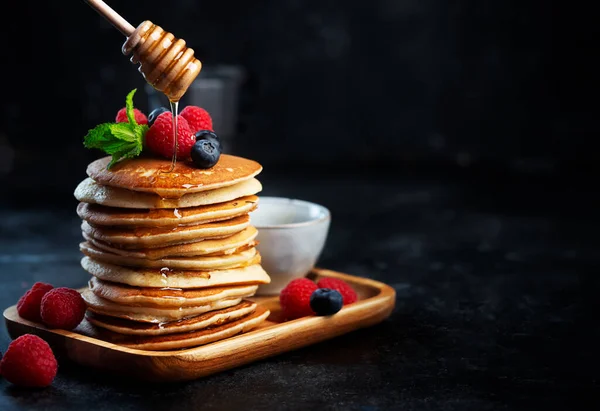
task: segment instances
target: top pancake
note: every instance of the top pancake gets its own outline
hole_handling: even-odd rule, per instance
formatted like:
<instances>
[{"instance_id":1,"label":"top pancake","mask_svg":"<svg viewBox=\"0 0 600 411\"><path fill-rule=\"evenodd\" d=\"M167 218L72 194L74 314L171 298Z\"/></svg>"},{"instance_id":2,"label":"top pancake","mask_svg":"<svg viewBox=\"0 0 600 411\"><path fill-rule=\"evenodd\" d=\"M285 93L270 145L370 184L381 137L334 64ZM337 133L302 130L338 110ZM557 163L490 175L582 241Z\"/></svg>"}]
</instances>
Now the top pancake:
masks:
<instances>
[{"instance_id":1,"label":"top pancake","mask_svg":"<svg viewBox=\"0 0 600 411\"><path fill-rule=\"evenodd\" d=\"M87 175L99 184L112 187L124 188L129 190L155 193L164 198L177 198L189 193L211 190L236 184L254 177L261 172L262 166L257 162L244 158L223 154L217 164L209 169L202 169L196 168L191 161L178 161L171 173L164 172L170 169L171 161L164 159L139 157L118 162L109 171L107 167L111 158L105 157L90 163L87 169Z\"/></svg>"}]
</instances>

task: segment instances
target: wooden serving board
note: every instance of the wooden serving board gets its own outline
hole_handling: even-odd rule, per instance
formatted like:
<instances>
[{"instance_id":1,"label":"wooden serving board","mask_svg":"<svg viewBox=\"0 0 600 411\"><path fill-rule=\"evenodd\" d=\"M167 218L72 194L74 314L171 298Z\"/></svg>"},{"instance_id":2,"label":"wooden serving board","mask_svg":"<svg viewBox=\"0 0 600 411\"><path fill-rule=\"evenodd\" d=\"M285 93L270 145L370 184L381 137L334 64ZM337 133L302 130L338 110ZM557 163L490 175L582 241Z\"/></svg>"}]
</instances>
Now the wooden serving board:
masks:
<instances>
[{"instance_id":1,"label":"wooden serving board","mask_svg":"<svg viewBox=\"0 0 600 411\"><path fill-rule=\"evenodd\" d=\"M271 311L269 318L256 329L240 335L202 346L178 351L146 351L127 348L83 335L74 331L49 329L19 317L15 305L6 309L4 315L8 332L13 339L27 333L39 335L49 343L57 355L66 357L82 365L153 381L182 381L196 379L332 338L354 330L379 323L390 315L395 305L395 290L388 285L368 279L323 269L315 269L307 277L316 280L321 277L333 277L343 279L352 285L359 297L359 301L345 307L334 315L326 317L312 316L289 321L283 321L279 304L278 296L253 298Z\"/></svg>"}]
</instances>

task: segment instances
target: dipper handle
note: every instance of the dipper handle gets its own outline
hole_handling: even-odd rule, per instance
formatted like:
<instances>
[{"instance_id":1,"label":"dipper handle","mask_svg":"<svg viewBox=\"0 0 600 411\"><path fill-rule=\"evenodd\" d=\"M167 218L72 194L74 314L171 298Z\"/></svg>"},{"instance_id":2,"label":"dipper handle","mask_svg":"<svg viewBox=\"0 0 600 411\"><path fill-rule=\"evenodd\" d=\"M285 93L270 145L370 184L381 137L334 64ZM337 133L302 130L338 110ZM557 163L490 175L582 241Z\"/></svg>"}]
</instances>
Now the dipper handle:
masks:
<instances>
[{"instance_id":1,"label":"dipper handle","mask_svg":"<svg viewBox=\"0 0 600 411\"><path fill-rule=\"evenodd\" d=\"M102 0L83 0L107 20L125 36L128 37L134 32L135 28L121 16L116 12Z\"/></svg>"}]
</instances>

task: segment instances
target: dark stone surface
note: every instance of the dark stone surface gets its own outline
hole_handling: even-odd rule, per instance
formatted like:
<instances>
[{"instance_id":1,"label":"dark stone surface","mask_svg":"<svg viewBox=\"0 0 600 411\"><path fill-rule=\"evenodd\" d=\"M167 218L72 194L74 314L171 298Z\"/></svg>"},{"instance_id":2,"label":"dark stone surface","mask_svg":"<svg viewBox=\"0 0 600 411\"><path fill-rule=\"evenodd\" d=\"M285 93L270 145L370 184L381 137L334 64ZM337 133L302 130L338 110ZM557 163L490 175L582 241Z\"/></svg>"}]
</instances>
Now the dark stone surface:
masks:
<instances>
[{"instance_id":1,"label":"dark stone surface","mask_svg":"<svg viewBox=\"0 0 600 411\"><path fill-rule=\"evenodd\" d=\"M333 211L333 223L321 266L381 280L391 284L398 292L397 307L390 319L379 325L300 350L190 383L149 385L63 363L53 387L42 390L20 390L0 379L0 410L135 410L244 409L421 410L505 410L598 409L599 330L597 325L598 299L598 205L588 193L592 187L569 179L549 181L542 179L448 176L441 178L353 174L325 177L289 174L284 178L265 171L262 179L266 188L264 194L293 196L322 203ZM86 275L78 266L79 225L72 201L60 209L34 208L4 208L0 213L0 304L10 306L34 281L48 281L57 285L76 287L86 283ZM0 347L4 350L9 341L4 329L0 333Z\"/></svg>"}]
</instances>

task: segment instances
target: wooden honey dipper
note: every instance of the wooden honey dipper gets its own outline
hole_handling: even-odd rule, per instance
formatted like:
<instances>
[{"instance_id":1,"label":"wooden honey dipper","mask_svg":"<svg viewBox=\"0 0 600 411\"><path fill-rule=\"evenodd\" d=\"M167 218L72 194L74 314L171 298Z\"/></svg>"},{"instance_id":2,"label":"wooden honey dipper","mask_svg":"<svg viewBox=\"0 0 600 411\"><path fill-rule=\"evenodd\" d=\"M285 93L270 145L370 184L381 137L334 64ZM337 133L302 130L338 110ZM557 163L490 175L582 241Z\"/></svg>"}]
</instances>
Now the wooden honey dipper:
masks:
<instances>
[{"instance_id":1,"label":"wooden honey dipper","mask_svg":"<svg viewBox=\"0 0 600 411\"><path fill-rule=\"evenodd\" d=\"M181 39L177 39L171 34L149 21L144 21L136 29L116 12L101 0L85 0L88 4L104 17L127 38L122 47L123 55L133 54L130 60L134 64L141 64L138 69L149 84L159 91L163 92L173 103L180 100L199 73L202 66L200 61L194 57L194 50L185 46L186 42Z\"/></svg>"}]
</instances>

